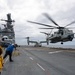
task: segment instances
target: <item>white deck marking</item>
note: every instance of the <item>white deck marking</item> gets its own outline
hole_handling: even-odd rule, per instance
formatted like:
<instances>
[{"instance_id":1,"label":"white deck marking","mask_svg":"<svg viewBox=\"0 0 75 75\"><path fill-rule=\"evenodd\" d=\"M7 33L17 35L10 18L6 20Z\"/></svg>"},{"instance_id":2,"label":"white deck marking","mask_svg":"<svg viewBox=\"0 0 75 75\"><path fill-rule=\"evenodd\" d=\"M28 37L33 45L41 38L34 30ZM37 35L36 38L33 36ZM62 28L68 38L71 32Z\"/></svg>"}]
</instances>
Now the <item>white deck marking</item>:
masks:
<instances>
[{"instance_id":1,"label":"white deck marking","mask_svg":"<svg viewBox=\"0 0 75 75\"><path fill-rule=\"evenodd\" d=\"M32 60L34 59L32 57L28 57Z\"/></svg>"},{"instance_id":2,"label":"white deck marking","mask_svg":"<svg viewBox=\"0 0 75 75\"><path fill-rule=\"evenodd\" d=\"M44 71L45 71L45 69L37 63L38 66Z\"/></svg>"},{"instance_id":3,"label":"white deck marking","mask_svg":"<svg viewBox=\"0 0 75 75\"><path fill-rule=\"evenodd\" d=\"M7 62L9 57L6 58L4 63L6 63Z\"/></svg>"},{"instance_id":4,"label":"white deck marking","mask_svg":"<svg viewBox=\"0 0 75 75\"><path fill-rule=\"evenodd\" d=\"M49 54L60 53L58 52L63 52L62 49L61 51L57 51L49 52Z\"/></svg>"}]
</instances>

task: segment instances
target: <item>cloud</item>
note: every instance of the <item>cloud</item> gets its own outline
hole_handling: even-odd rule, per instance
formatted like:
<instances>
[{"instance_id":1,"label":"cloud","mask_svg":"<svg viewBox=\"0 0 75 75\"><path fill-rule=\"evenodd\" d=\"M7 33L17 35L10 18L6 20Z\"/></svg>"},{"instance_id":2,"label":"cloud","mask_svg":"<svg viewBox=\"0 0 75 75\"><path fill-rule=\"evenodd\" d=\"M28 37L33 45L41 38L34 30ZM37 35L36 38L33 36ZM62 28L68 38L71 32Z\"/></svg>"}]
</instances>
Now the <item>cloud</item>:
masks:
<instances>
[{"instance_id":1,"label":"cloud","mask_svg":"<svg viewBox=\"0 0 75 75\"><path fill-rule=\"evenodd\" d=\"M12 19L15 19L16 22L15 23L14 28L16 36L17 37L31 36L32 38L32 36L37 38L39 35L40 41L42 36L42 38L45 37L44 35L40 34L40 31L44 31L51 32L48 30L43 30L37 29L40 27L42 26L40 26L28 23L27 20L37 21L42 23L51 24L53 24L43 15L42 14L42 13L46 13L45 12L49 14L58 24L62 26L63 24L63 26L69 23L74 20L75 10L74 11L75 7L75 0L12 0L14 1L10 0L0 0L0 13L1 11L0 16L0 18L2 18L6 19L6 15L7 13L11 13ZM0 23L2 23L1 21Z\"/></svg>"}]
</instances>

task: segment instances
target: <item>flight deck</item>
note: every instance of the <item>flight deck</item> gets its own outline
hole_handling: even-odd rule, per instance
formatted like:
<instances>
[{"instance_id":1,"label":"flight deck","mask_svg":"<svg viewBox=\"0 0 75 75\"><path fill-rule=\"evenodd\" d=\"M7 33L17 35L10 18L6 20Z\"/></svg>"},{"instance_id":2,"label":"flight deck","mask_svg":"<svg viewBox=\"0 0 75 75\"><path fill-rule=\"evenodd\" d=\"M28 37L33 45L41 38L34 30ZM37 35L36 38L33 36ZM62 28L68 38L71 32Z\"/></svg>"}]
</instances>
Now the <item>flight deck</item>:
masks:
<instances>
[{"instance_id":1,"label":"flight deck","mask_svg":"<svg viewBox=\"0 0 75 75\"><path fill-rule=\"evenodd\" d=\"M5 60L4 69L3 68L2 75L75 75L75 50L71 50L59 49L54 49L47 47L31 47L25 46L27 47L19 47L17 48L17 52L19 52L19 54L13 54L13 58L14 62L9 62L8 56Z\"/></svg>"}]
</instances>

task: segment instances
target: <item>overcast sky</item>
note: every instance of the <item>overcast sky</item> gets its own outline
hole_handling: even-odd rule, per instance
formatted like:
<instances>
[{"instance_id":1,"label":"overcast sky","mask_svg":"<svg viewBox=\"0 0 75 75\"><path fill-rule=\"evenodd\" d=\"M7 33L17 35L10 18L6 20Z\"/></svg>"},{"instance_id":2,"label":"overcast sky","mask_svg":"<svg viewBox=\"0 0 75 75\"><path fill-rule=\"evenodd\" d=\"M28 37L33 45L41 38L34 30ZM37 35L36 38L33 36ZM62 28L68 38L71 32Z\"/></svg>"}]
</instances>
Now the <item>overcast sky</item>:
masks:
<instances>
[{"instance_id":1,"label":"overcast sky","mask_svg":"<svg viewBox=\"0 0 75 75\"><path fill-rule=\"evenodd\" d=\"M43 30L37 29L40 27L42 27L35 24L28 23L27 20L35 21L48 24L53 24L42 14L44 13L48 13L60 26L64 26L71 22L75 20L75 0L0 0L0 18L6 19L7 18L6 15L7 13L11 13L12 19L16 20L15 21L14 28L15 32L16 42L19 44L26 44L26 40L23 38L29 36L31 37L31 40L38 40L36 41L40 40L38 41L43 40L45 40L46 35L45 37L45 35L40 33L40 31L43 31L50 32L50 30ZM71 27L75 25L74 23ZM0 20L0 24L2 23ZM72 30L75 32L73 28ZM75 42L71 43L72 44ZM69 42L68 44L70 44Z\"/></svg>"}]
</instances>

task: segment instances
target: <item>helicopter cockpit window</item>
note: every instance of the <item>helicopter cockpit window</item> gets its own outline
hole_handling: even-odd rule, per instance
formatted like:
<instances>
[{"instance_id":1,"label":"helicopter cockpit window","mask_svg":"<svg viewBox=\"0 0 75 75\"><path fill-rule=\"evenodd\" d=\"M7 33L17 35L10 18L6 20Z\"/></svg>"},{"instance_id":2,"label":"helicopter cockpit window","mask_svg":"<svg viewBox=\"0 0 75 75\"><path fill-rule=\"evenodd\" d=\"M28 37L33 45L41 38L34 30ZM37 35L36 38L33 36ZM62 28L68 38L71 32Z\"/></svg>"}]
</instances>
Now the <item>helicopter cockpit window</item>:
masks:
<instances>
[{"instance_id":1,"label":"helicopter cockpit window","mask_svg":"<svg viewBox=\"0 0 75 75\"><path fill-rule=\"evenodd\" d=\"M59 34L63 35L63 31L61 30L59 30L58 34Z\"/></svg>"},{"instance_id":2,"label":"helicopter cockpit window","mask_svg":"<svg viewBox=\"0 0 75 75\"><path fill-rule=\"evenodd\" d=\"M54 34L50 35L53 36L53 35Z\"/></svg>"}]
</instances>

